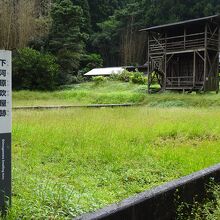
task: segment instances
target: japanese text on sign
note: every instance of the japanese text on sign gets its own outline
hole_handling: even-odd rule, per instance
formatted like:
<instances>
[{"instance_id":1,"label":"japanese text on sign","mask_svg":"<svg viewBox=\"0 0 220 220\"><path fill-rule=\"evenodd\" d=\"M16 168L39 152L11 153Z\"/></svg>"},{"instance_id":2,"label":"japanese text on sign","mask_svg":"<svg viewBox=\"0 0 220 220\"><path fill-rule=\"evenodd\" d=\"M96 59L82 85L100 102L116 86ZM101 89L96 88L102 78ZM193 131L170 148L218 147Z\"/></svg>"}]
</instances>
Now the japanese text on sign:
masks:
<instances>
[{"instance_id":1,"label":"japanese text on sign","mask_svg":"<svg viewBox=\"0 0 220 220\"><path fill-rule=\"evenodd\" d=\"M11 52L9 51L0 51L0 133L10 133L11 131Z\"/></svg>"}]
</instances>

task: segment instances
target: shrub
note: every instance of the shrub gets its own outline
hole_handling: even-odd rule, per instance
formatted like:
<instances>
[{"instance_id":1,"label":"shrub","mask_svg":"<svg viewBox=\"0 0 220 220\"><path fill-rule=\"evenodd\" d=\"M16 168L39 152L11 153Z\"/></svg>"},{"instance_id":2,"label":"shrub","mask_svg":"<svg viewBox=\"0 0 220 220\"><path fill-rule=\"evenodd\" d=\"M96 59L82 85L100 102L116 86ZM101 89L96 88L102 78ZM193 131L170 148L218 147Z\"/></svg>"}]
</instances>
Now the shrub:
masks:
<instances>
[{"instance_id":1,"label":"shrub","mask_svg":"<svg viewBox=\"0 0 220 220\"><path fill-rule=\"evenodd\" d=\"M125 70L120 74L118 76L118 80L122 81L127 82L131 81L131 78L133 73L126 70Z\"/></svg>"},{"instance_id":2,"label":"shrub","mask_svg":"<svg viewBox=\"0 0 220 220\"><path fill-rule=\"evenodd\" d=\"M109 80L112 81L118 81L119 79L119 75L114 73L115 74L111 74L109 77Z\"/></svg>"},{"instance_id":3,"label":"shrub","mask_svg":"<svg viewBox=\"0 0 220 220\"><path fill-rule=\"evenodd\" d=\"M111 78L114 79L115 79L125 82L131 82L137 84L146 84L147 82L147 76L146 78L142 72L135 71L137 72L130 72L126 70L124 71L120 74L119 75L115 75Z\"/></svg>"},{"instance_id":4,"label":"shrub","mask_svg":"<svg viewBox=\"0 0 220 220\"><path fill-rule=\"evenodd\" d=\"M84 82L85 82L86 79L82 76L84 75L79 74L75 76L71 76L71 81L70 79L71 83L72 84L78 84Z\"/></svg>"},{"instance_id":5,"label":"shrub","mask_svg":"<svg viewBox=\"0 0 220 220\"><path fill-rule=\"evenodd\" d=\"M97 77L93 77L92 80L96 83L94 84L99 84L103 82L107 81L107 78L102 76L95 76Z\"/></svg>"},{"instance_id":6,"label":"shrub","mask_svg":"<svg viewBox=\"0 0 220 220\"><path fill-rule=\"evenodd\" d=\"M139 72L133 72L131 77L131 81L136 84L146 84L147 83L147 79L144 75L143 73Z\"/></svg>"},{"instance_id":7,"label":"shrub","mask_svg":"<svg viewBox=\"0 0 220 220\"><path fill-rule=\"evenodd\" d=\"M57 79L59 67L56 63L56 59L53 55L49 54L44 54L40 52L30 48L24 48L17 51L13 59L13 86L15 89L19 89L42 90L50 90L54 89L57 83Z\"/></svg>"}]
</instances>

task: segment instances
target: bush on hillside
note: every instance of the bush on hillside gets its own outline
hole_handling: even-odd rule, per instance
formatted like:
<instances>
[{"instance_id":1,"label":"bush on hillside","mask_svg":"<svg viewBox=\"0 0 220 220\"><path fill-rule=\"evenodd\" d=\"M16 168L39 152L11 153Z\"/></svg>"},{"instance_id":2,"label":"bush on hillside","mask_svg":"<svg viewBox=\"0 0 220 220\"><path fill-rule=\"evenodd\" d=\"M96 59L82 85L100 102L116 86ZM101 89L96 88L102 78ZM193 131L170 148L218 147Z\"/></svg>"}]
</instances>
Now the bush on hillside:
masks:
<instances>
[{"instance_id":1,"label":"bush on hillside","mask_svg":"<svg viewBox=\"0 0 220 220\"><path fill-rule=\"evenodd\" d=\"M111 81L118 81L119 79L119 75L114 73L115 74L110 75L108 79Z\"/></svg>"},{"instance_id":2,"label":"bush on hillside","mask_svg":"<svg viewBox=\"0 0 220 220\"><path fill-rule=\"evenodd\" d=\"M13 59L13 88L18 89L41 90L51 90L55 88L57 83L57 78L59 70L59 66L56 63L56 59L53 55L49 54L44 54L40 52L30 48L24 48L17 51Z\"/></svg>"},{"instance_id":3,"label":"bush on hillside","mask_svg":"<svg viewBox=\"0 0 220 220\"><path fill-rule=\"evenodd\" d=\"M135 71L137 72L130 72L126 70L124 70L121 74L117 75L115 74L111 76L111 79L114 80L119 80L125 82L131 82L137 84L146 84L147 82L147 76L146 78L142 72Z\"/></svg>"},{"instance_id":4,"label":"bush on hillside","mask_svg":"<svg viewBox=\"0 0 220 220\"><path fill-rule=\"evenodd\" d=\"M71 84L77 84L82 83L86 81L86 78L81 74L79 74L75 76L71 76Z\"/></svg>"},{"instance_id":5,"label":"bush on hillside","mask_svg":"<svg viewBox=\"0 0 220 220\"><path fill-rule=\"evenodd\" d=\"M131 81L136 84L146 84L147 82L147 77L145 77L143 73L139 72L133 72L131 77Z\"/></svg>"},{"instance_id":6,"label":"bush on hillside","mask_svg":"<svg viewBox=\"0 0 220 220\"><path fill-rule=\"evenodd\" d=\"M94 76L96 77L92 77L93 82L95 82L95 84L99 84L108 80L106 77L100 76Z\"/></svg>"},{"instance_id":7,"label":"bush on hillside","mask_svg":"<svg viewBox=\"0 0 220 220\"><path fill-rule=\"evenodd\" d=\"M131 80L132 75L133 73L126 70L125 70L120 74L118 76L118 80L125 82L130 82Z\"/></svg>"}]
</instances>

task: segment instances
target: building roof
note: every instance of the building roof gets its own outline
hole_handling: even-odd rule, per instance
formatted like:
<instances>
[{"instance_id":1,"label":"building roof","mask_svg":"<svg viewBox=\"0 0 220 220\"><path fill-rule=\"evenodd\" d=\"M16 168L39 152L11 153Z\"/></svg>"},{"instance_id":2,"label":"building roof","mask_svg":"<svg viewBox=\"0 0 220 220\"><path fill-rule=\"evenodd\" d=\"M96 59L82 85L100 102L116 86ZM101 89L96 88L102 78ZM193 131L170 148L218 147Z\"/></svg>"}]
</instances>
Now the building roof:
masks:
<instances>
[{"instance_id":1,"label":"building roof","mask_svg":"<svg viewBox=\"0 0 220 220\"><path fill-rule=\"evenodd\" d=\"M108 76L114 74L120 74L126 69L122 67L111 67L109 68L97 68L92 70L85 74L83 75L86 76Z\"/></svg>"},{"instance_id":2,"label":"building roof","mask_svg":"<svg viewBox=\"0 0 220 220\"><path fill-rule=\"evenodd\" d=\"M152 27L142 29L139 31L159 31L165 29L167 29L173 27L182 26L190 24L200 23L204 23L208 21L213 22L213 21L219 23L220 25L220 15L212 15L214 16L210 16L196 19L192 19L184 21L176 22L168 24L160 25Z\"/></svg>"}]
</instances>

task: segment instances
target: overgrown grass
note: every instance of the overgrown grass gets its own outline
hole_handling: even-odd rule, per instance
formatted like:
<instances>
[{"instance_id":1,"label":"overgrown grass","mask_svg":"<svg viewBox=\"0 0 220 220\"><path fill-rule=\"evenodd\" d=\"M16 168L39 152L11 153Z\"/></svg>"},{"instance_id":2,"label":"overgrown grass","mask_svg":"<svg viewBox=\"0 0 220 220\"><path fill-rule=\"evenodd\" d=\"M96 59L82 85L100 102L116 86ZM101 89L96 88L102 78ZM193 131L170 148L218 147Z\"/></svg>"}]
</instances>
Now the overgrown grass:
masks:
<instances>
[{"instance_id":1,"label":"overgrown grass","mask_svg":"<svg viewBox=\"0 0 220 220\"><path fill-rule=\"evenodd\" d=\"M108 81L98 84L92 82L84 83L67 87L57 91L51 92L43 92L27 91L23 91L13 92L13 106L42 105L58 105L63 104L61 105L72 104L94 104L111 103L115 104L126 103L139 103L143 101L145 96L146 90L146 86L141 85L137 85L130 83L124 83L115 81L115 82Z\"/></svg>"},{"instance_id":2,"label":"overgrown grass","mask_svg":"<svg viewBox=\"0 0 220 220\"><path fill-rule=\"evenodd\" d=\"M220 106L220 95L216 95L215 93L200 94L186 94L166 92L167 93L157 94L151 95L147 94L147 85L139 85L130 83L126 83L115 81L108 81L98 84L92 82L84 83L63 88L62 90L51 92L41 92L25 91L13 92L13 106L51 105L55 105L86 104L105 104L136 103L145 104L152 107L186 107L190 106L201 107L213 107Z\"/></svg>"},{"instance_id":3,"label":"overgrown grass","mask_svg":"<svg viewBox=\"0 0 220 220\"><path fill-rule=\"evenodd\" d=\"M111 203L119 201L127 197L182 176L207 167L220 161L220 111L213 109L182 108L156 108L140 107L142 108L98 109L86 109L47 111L14 111L13 121L13 207L9 214L8 219L70 219L85 212L92 211Z\"/></svg>"}]
</instances>

